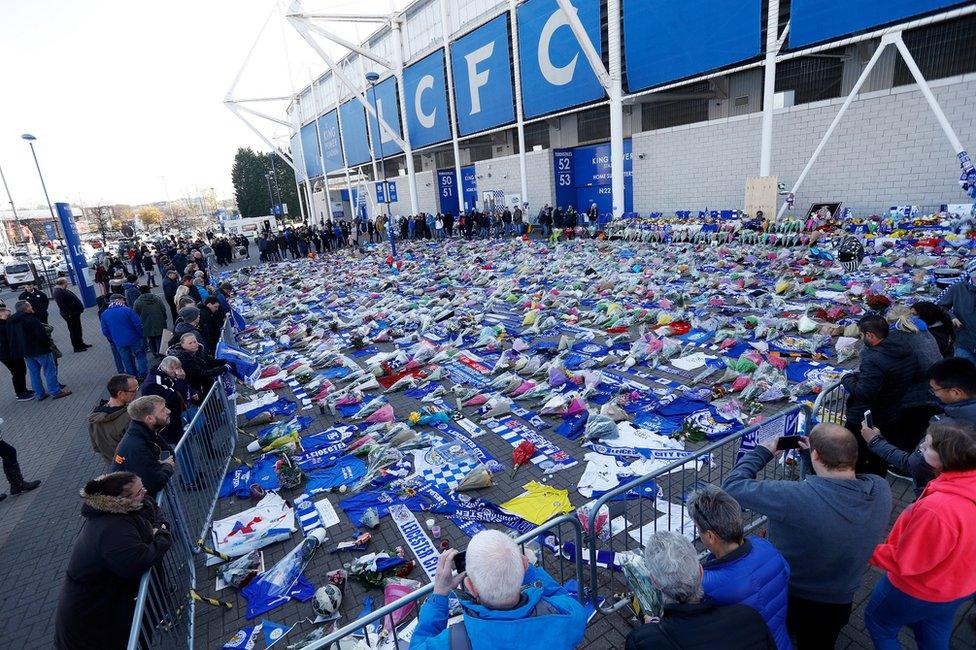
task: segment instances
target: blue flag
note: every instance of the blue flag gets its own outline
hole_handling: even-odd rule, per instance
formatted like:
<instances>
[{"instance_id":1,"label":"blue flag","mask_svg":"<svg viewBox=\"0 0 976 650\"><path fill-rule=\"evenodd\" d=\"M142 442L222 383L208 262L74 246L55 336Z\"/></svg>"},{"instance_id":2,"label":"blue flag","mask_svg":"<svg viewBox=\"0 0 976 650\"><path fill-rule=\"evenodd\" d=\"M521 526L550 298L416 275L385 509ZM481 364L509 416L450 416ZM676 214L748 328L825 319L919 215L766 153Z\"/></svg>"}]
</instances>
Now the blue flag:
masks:
<instances>
[{"instance_id":1,"label":"blue flag","mask_svg":"<svg viewBox=\"0 0 976 650\"><path fill-rule=\"evenodd\" d=\"M265 639L265 648L270 648L287 635L292 628L279 624L273 622L266 619L262 619L261 624L261 629Z\"/></svg>"},{"instance_id":2,"label":"blue flag","mask_svg":"<svg viewBox=\"0 0 976 650\"><path fill-rule=\"evenodd\" d=\"M253 650L257 636L257 626L243 628L239 630L222 646L221 650Z\"/></svg>"},{"instance_id":3,"label":"blue flag","mask_svg":"<svg viewBox=\"0 0 976 650\"><path fill-rule=\"evenodd\" d=\"M230 364L232 373L240 380L248 383L252 382L258 378L260 371L260 365L254 356L237 347L218 341L215 352L215 358L219 360L228 362Z\"/></svg>"},{"instance_id":4,"label":"blue flag","mask_svg":"<svg viewBox=\"0 0 976 650\"><path fill-rule=\"evenodd\" d=\"M247 326L246 322L242 315L235 309L231 308L231 316L235 330L239 332L243 331Z\"/></svg>"}]
</instances>

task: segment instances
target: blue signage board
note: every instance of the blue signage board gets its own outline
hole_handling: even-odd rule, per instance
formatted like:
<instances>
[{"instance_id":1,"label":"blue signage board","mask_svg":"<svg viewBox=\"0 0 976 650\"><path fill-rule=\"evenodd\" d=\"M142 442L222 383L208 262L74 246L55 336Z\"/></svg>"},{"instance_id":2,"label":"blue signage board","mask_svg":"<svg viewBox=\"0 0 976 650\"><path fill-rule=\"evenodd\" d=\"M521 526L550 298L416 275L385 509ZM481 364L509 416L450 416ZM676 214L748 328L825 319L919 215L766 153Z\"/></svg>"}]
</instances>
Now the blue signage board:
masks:
<instances>
[{"instance_id":1,"label":"blue signage board","mask_svg":"<svg viewBox=\"0 0 976 650\"><path fill-rule=\"evenodd\" d=\"M85 274L89 271L80 238L77 231L70 205L66 203L56 203L55 207L64 237L74 276L77 280L81 299L85 307L92 307L97 303L92 279ZM55 231L55 240L58 235Z\"/></svg>"},{"instance_id":2,"label":"blue signage board","mask_svg":"<svg viewBox=\"0 0 976 650\"><path fill-rule=\"evenodd\" d=\"M628 92L633 92L723 67L759 55L761 47L762 0L657 0L638 2L624 1L623 20Z\"/></svg>"},{"instance_id":3,"label":"blue signage board","mask_svg":"<svg viewBox=\"0 0 976 650\"><path fill-rule=\"evenodd\" d=\"M366 132L366 117L365 110L358 100L354 98L340 105L339 112L342 142L344 146L348 165L357 165L371 160L370 152Z\"/></svg>"},{"instance_id":4,"label":"blue signage board","mask_svg":"<svg viewBox=\"0 0 976 650\"><path fill-rule=\"evenodd\" d=\"M313 178L322 175L322 171L318 139L316 131L316 124L312 122L301 127L300 131L301 135L302 151L306 173L308 178Z\"/></svg>"},{"instance_id":5,"label":"blue signage board","mask_svg":"<svg viewBox=\"0 0 976 650\"><path fill-rule=\"evenodd\" d=\"M443 49L439 49L405 69L403 73L406 105L405 110L411 146L417 148L450 139L451 132L445 73L445 58Z\"/></svg>"},{"instance_id":6,"label":"blue signage board","mask_svg":"<svg viewBox=\"0 0 976 650\"><path fill-rule=\"evenodd\" d=\"M392 76L375 85L375 89L369 89L365 97L369 104L382 118L398 137L402 138L402 131L400 125L397 95L396 79ZM403 151L387 131L382 131L377 120L373 115L369 115L369 127L372 135L373 151L377 158L386 157Z\"/></svg>"},{"instance_id":7,"label":"blue signage board","mask_svg":"<svg viewBox=\"0 0 976 650\"><path fill-rule=\"evenodd\" d=\"M47 237L48 241L57 242L59 238L55 224L51 222L43 222L43 228Z\"/></svg>"},{"instance_id":8,"label":"blue signage board","mask_svg":"<svg viewBox=\"0 0 976 650\"><path fill-rule=\"evenodd\" d=\"M383 188L383 182L381 181L375 183L375 188L377 203L386 203L386 194ZM394 181L387 181L386 183L389 190L389 202L393 203L398 202L396 184Z\"/></svg>"},{"instance_id":9,"label":"blue signage board","mask_svg":"<svg viewBox=\"0 0 976 650\"><path fill-rule=\"evenodd\" d=\"M523 109L526 117L533 117L603 98L604 90L597 79L556 0L528 0L517 8ZM572 4L597 53L602 50L601 29L601 12L599 0L573 0Z\"/></svg>"},{"instance_id":10,"label":"blue signage board","mask_svg":"<svg viewBox=\"0 0 976 650\"><path fill-rule=\"evenodd\" d=\"M567 149L553 149L556 207L567 208L571 205L581 212L585 212L592 203L596 203L601 214L612 212L612 185L610 161L610 143ZM623 213L632 211L633 195L632 142L629 138L623 141L624 157L624 200Z\"/></svg>"},{"instance_id":11,"label":"blue signage board","mask_svg":"<svg viewBox=\"0 0 976 650\"><path fill-rule=\"evenodd\" d=\"M508 15L506 12L451 44L452 70L459 132L462 136L514 121L514 111L508 25Z\"/></svg>"},{"instance_id":12,"label":"blue signage board","mask_svg":"<svg viewBox=\"0 0 976 650\"><path fill-rule=\"evenodd\" d=\"M296 181L300 183L304 181L307 177L303 156L301 144L301 135L297 133L291 136L290 143L290 150L292 155L293 163L295 167Z\"/></svg>"},{"instance_id":13,"label":"blue signage board","mask_svg":"<svg viewBox=\"0 0 976 650\"><path fill-rule=\"evenodd\" d=\"M555 206L564 206L574 204L576 200L576 185L574 177L574 161L575 149L569 148L565 149L553 149L555 189Z\"/></svg>"},{"instance_id":14,"label":"blue signage board","mask_svg":"<svg viewBox=\"0 0 976 650\"><path fill-rule=\"evenodd\" d=\"M473 164L461 168L462 179L461 188L461 196L464 210L473 209L477 206L478 201L477 188L477 183L475 167Z\"/></svg>"},{"instance_id":15,"label":"blue signage board","mask_svg":"<svg viewBox=\"0 0 976 650\"><path fill-rule=\"evenodd\" d=\"M454 169L437 171L437 182L439 202L439 208L442 213L450 213L455 215L459 215L459 200L456 175Z\"/></svg>"},{"instance_id":16,"label":"blue signage board","mask_svg":"<svg viewBox=\"0 0 976 650\"><path fill-rule=\"evenodd\" d=\"M789 47L796 48L869 29L915 16L961 4L958 0L859 0L793 0L790 15Z\"/></svg>"},{"instance_id":17,"label":"blue signage board","mask_svg":"<svg viewBox=\"0 0 976 650\"><path fill-rule=\"evenodd\" d=\"M337 112L333 110L318 118L319 135L321 140L321 151L326 173L344 168Z\"/></svg>"}]
</instances>

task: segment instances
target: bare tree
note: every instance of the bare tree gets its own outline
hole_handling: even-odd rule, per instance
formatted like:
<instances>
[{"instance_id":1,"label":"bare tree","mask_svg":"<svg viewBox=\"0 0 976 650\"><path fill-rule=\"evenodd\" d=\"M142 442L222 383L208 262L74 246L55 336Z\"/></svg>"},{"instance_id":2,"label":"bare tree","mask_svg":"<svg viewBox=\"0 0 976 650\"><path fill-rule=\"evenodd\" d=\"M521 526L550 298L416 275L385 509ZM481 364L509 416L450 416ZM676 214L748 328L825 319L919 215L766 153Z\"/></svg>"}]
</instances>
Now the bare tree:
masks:
<instances>
[{"instance_id":1,"label":"bare tree","mask_svg":"<svg viewBox=\"0 0 976 650\"><path fill-rule=\"evenodd\" d=\"M115 219L113 206L96 206L88 209L90 217L89 221L92 226L94 231L100 234L103 244L107 247L107 235L108 231L113 230L112 223Z\"/></svg>"}]
</instances>

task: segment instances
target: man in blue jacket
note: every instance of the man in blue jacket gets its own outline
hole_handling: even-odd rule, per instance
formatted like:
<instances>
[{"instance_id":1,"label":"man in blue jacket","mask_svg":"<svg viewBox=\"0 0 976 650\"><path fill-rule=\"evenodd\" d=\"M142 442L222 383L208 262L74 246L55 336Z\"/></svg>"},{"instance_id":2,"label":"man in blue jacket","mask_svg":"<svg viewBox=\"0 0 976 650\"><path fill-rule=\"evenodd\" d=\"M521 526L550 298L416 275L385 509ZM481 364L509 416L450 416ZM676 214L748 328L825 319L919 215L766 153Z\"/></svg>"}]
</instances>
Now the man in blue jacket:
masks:
<instances>
[{"instance_id":1,"label":"man in blue jacket","mask_svg":"<svg viewBox=\"0 0 976 650\"><path fill-rule=\"evenodd\" d=\"M411 640L411 650L441 650L453 649L490 650L508 648L555 650L575 648L583 639L587 618L583 606L540 567L532 565L511 538L499 531L489 530L477 533L470 541L466 551L466 570L452 576L453 561L459 551L450 549L441 554L435 576L433 593L421 608L418 623ZM457 595L463 608L463 621L448 627L448 594L463 586Z\"/></svg>"},{"instance_id":2,"label":"man in blue jacket","mask_svg":"<svg viewBox=\"0 0 976 650\"><path fill-rule=\"evenodd\" d=\"M793 647L786 627L788 592L790 569L784 558L768 541L754 536L744 537L741 507L730 495L714 485L708 485L694 494L688 504L688 511L698 530L700 538L710 553L703 564L702 588L706 600L720 605L743 604L755 609L762 616L774 638L778 650L789 650Z\"/></svg>"},{"instance_id":3,"label":"man in blue jacket","mask_svg":"<svg viewBox=\"0 0 976 650\"><path fill-rule=\"evenodd\" d=\"M119 354L125 374L135 375L140 382L145 378L148 372L148 365L145 348L143 327L141 319L126 303L126 298L120 294L113 294L110 298L111 302L100 318L102 332Z\"/></svg>"}]
</instances>

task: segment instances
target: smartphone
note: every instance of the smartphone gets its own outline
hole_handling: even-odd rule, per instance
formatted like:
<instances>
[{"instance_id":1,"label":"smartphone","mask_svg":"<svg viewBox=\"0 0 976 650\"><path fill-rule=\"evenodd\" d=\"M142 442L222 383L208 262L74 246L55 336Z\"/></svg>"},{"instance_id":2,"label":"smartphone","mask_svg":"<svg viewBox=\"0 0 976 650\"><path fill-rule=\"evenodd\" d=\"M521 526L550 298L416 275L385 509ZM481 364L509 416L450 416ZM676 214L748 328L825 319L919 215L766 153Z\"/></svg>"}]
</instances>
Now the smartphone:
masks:
<instances>
[{"instance_id":1,"label":"smartphone","mask_svg":"<svg viewBox=\"0 0 976 650\"><path fill-rule=\"evenodd\" d=\"M777 446L777 450L783 451L795 449L799 448L799 444L800 436L783 436L778 439Z\"/></svg>"},{"instance_id":2,"label":"smartphone","mask_svg":"<svg viewBox=\"0 0 976 650\"><path fill-rule=\"evenodd\" d=\"M453 562L456 573L459 574L465 571L466 567L466 552L463 551L456 554L453 559Z\"/></svg>"},{"instance_id":3,"label":"smartphone","mask_svg":"<svg viewBox=\"0 0 976 650\"><path fill-rule=\"evenodd\" d=\"M866 410L864 416L864 420L869 428L874 428L873 416L871 410Z\"/></svg>"},{"instance_id":4,"label":"smartphone","mask_svg":"<svg viewBox=\"0 0 976 650\"><path fill-rule=\"evenodd\" d=\"M161 461L165 461L171 458L172 455L171 452L165 450L161 450L159 456L159 460Z\"/></svg>"}]
</instances>

